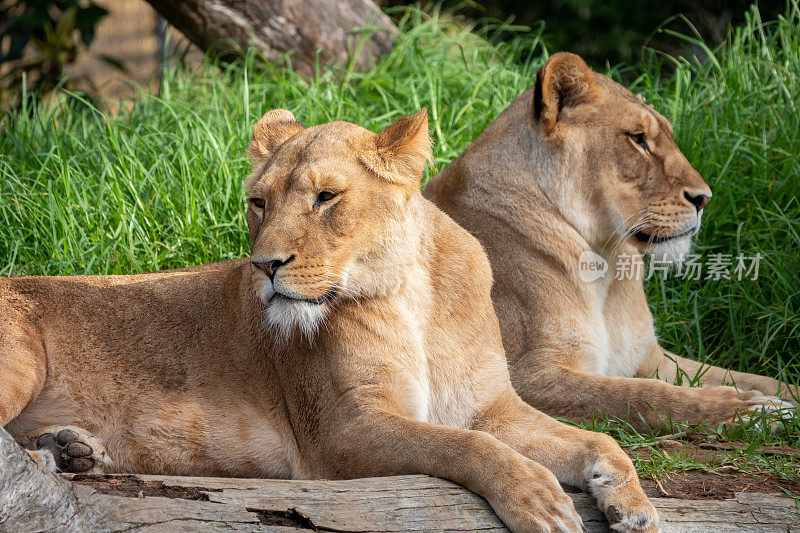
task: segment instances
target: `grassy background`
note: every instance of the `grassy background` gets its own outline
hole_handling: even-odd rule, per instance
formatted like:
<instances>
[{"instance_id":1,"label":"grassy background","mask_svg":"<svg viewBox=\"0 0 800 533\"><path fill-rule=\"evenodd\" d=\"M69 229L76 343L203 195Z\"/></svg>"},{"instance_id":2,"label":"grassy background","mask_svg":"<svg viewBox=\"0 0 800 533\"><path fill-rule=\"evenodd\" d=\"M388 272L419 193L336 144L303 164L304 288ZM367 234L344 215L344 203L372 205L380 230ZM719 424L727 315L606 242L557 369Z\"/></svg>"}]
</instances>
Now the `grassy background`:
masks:
<instances>
[{"instance_id":1,"label":"grassy background","mask_svg":"<svg viewBox=\"0 0 800 533\"><path fill-rule=\"evenodd\" d=\"M27 94L20 109L0 120L0 273L6 275L44 274L49 275L135 273L245 256L249 251L241 183L250 168L243 154L254 122L268 109L286 107L307 125L342 119L379 130L399 116L428 106L436 156L431 176L459 154L518 94L531 85L547 53L536 34L498 43L487 29L480 33L455 26L448 17L408 9L400 25L402 30L396 49L369 73L327 69L314 79L302 78L288 69L262 65L251 56L237 65L222 68L209 62L199 71L166 70L160 95L138 93L129 110L110 118L76 95L52 103ZM699 253L762 254L759 280L688 281L654 278L647 286L660 337L673 351L732 368L797 380L800 370L800 206L796 197L800 180L800 7L793 1L782 18L765 24L753 8L744 27L736 30L702 62L648 54L643 64L617 67L608 74L636 80L630 85L675 124L677 143L715 191L697 247ZM793 446L800 446L799 424L778 439Z\"/></svg>"}]
</instances>

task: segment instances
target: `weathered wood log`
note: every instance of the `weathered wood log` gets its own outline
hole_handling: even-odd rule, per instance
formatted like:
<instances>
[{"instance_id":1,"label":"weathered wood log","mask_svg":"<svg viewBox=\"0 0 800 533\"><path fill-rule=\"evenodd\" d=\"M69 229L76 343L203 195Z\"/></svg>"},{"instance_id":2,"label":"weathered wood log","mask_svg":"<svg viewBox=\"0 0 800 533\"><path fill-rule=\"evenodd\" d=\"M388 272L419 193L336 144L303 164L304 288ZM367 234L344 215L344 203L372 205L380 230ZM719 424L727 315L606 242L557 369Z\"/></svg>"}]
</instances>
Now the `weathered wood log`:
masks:
<instances>
[{"instance_id":1,"label":"weathered wood log","mask_svg":"<svg viewBox=\"0 0 800 533\"><path fill-rule=\"evenodd\" d=\"M297 70L307 74L312 73L318 50L323 63L337 62L347 64L360 39L365 38L355 62L356 69L367 68L392 48L397 29L391 20L370 0L180 0L147 0L158 12L204 51L211 49L224 56L227 50L242 51L253 45L269 60L275 60L286 52L295 52L291 59ZM370 28L366 35L358 28Z\"/></svg>"},{"instance_id":2,"label":"weathered wood log","mask_svg":"<svg viewBox=\"0 0 800 533\"><path fill-rule=\"evenodd\" d=\"M0 427L0 531L41 531L58 529L63 530L92 530L98 525L92 506L86 506L80 501L74 486L44 468L32 459L13 439L6 430Z\"/></svg>"},{"instance_id":3,"label":"weathered wood log","mask_svg":"<svg viewBox=\"0 0 800 533\"><path fill-rule=\"evenodd\" d=\"M0 531L196 531L219 530L284 532L309 530L351 532L374 531L507 531L484 499L451 482L422 475L340 481L307 481L205 478L140 475L116 476L66 476L66 480L41 468L0 428ZM653 498L664 532L727 531L739 533L800 530L797 505L792 499L773 494L736 493L735 498L726 500L682 500L667 498ZM573 493L572 498L589 531L608 531L608 523L585 494Z\"/></svg>"},{"instance_id":4,"label":"weathered wood log","mask_svg":"<svg viewBox=\"0 0 800 533\"><path fill-rule=\"evenodd\" d=\"M338 481L304 481L172 477L167 476L131 476L91 482L85 478L78 483L90 483L99 491L141 494L141 498L95 493L107 515L115 519L114 529L138 528L145 530L152 526L179 522L181 528L206 528L210 526L246 531L290 531L307 530L352 532L375 531L508 531L484 500L456 484L427 476L405 476ZM663 532L730 531L740 533L800 530L796 504L792 499L773 494L737 493L733 500L686 500L659 498L651 499L659 511ZM595 532L608 531L608 524L587 495L573 492L572 497L588 531ZM170 498L154 496L160 493Z\"/></svg>"}]
</instances>

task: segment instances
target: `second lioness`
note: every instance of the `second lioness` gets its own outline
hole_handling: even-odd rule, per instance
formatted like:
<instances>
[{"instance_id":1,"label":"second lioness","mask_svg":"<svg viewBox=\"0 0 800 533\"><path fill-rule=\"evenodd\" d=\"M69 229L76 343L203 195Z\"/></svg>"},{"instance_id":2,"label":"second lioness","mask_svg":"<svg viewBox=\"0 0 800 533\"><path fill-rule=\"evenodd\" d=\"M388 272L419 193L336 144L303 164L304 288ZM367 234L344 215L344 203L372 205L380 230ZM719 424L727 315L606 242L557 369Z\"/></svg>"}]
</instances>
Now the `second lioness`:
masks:
<instances>
[{"instance_id":1,"label":"second lioness","mask_svg":"<svg viewBox=\"0 0 800 533\"><path fill-rule=\"evenodd\" d=\"M527 406L512 389L490 295L492 279L488 261L477 241L419 194L419 180L428 155L427 113L402 118L378 135L343 121L304 129L287 110L267 112L255 128L250 150L257 164L245 184L251 203L246 215L253 247L251 261L223 263L198 272L171 272L132 276L0 279L0 422L45 455L50 450L63 469L217 476L248 476L334 479L423 472L450 479L485 497L506 524L516 531L576 531L581 521L556 479L587 489L619 531L655 530L656 512L640 488L632 462L610 437L566 426ZM107 455L88 431L105 441Z\"/></svg>"},{"instance_id":2,"label":"second lioness","mask_svg":"<svg viewBox=\"0 0 800 533\"><path fill-rule=\"evenodd\" d=\"M641 252L677 262L687 252L712 191L674 143L670 123L618 83L592 71L578 56L562 52L551 57L539 72L535 86L524 92L452 163L428 184L423 193L481 241L489 256L495 278L492 296L500 323L513 383L524 400L551 415L585 420L601 414L622 418L639 427L663 428L673 421L694 423L729 422L753 409L792 406L771 395L792 399L798 392L772 378L707 366L666 351L658 344L641 277L623 269L641 260ZM604 277L583 270L594 260L609 267ZM684 386L697 377L704 388L679 387L672 384L682 373Z\"/></svg>"}]
</instances>

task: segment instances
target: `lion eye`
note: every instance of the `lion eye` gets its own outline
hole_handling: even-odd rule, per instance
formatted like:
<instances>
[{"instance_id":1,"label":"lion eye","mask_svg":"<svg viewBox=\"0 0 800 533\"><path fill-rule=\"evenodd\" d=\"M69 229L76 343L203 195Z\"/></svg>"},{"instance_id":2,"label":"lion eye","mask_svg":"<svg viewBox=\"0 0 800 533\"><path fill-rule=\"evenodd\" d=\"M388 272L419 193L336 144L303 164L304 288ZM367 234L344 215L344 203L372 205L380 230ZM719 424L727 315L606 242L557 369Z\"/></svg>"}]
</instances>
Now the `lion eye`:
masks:
<instances>
[{"instance_id":1,"label":"lion eye","mask_svg":"<svg viewBox=\"0 0 800 533\"><path fill-rule=\"evenodd\" d=\"M628 133L629 137L638 145L644 149L644 150L649 152L650 150L649 144L648 144L644 133Z\"/></svg>"},{"instance_id":2,"label":"lion eye","mask_svg":"<svg viewBox=\"0 0 800 533\"><path fill-rule=\"evenodd\" d=\"M265 205L265 201L263 199L254 197L249 199L250 203L255 207L259 209L264 209Z\"/></svg>"},{"instance_id":3,"label":"lion eye","mask_svg":"<svg viewBox=\"0 0 800 533\"><path fill-rule=\"evenodd\" d=\"M317 203L320 204L331 200L339 194L331 191L322 191L318 194L317 199Z\"/></svg>"}]
</instances>

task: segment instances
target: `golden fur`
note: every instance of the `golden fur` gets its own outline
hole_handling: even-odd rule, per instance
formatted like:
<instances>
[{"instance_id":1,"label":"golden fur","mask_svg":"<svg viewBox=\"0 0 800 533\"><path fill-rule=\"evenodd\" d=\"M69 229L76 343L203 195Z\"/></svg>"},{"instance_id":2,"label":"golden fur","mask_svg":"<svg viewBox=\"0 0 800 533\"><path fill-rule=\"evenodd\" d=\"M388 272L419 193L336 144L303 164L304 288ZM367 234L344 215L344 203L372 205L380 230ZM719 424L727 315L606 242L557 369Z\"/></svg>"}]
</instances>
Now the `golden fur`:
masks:
<instances>
[{"instance_id":1,"label":"golden fur","mask_svg":"<svg viewBox=\"0 0 800 533\"><path fill-rule=\"evenodd\" d=\"M488 254L496 280L492 292L515 388L526 402L554 416L586 419L602 413L627 420L637 426L664 427L668 412L673 420L693 423L727 421L754 408L792 405L769 395L791 396L775 379L705 366L667 352L658 345L641 278L616 274L615 266L646 253L678 263L688 250L712 191L674 144L670 122L622 86L590 70L579 57L564 52L551 57L539 73L536 84L514 101L458 159L430 181L422 193L480 240ZM578 267L583 254L590 252L603 258L610 267L605 277L585 282ZM704 389L673 386L678 371L701 379ZM723 385L735 382L739 390Z\"/></svg>"},{"instance_id":2,"label":"golden fur","mask_svg":"<svg viewBox=\"0 0 800 533\"><path fill-rule=\"evenodd\" d=\"M581 519L556 479L588 490L619 531L657 530L655 510L642 491L632 463L611 437L563 425L525 404L512 388L490 295L492 275L480 243L419 194L419 179L428 156L427 113L402 118L378 135L343 121L304 129L287 110L269 112L256 124L250 150L255 169L246 182L252 258L184 270L132 276L0 278L0 422L41 456L50 453L64 469L214 476L245 476L334 479L422 472L450 479L487 498L502 520L514 531L578 531ZM113 463L102 455L101 438Z\"/></svg>"}]
</instances>

